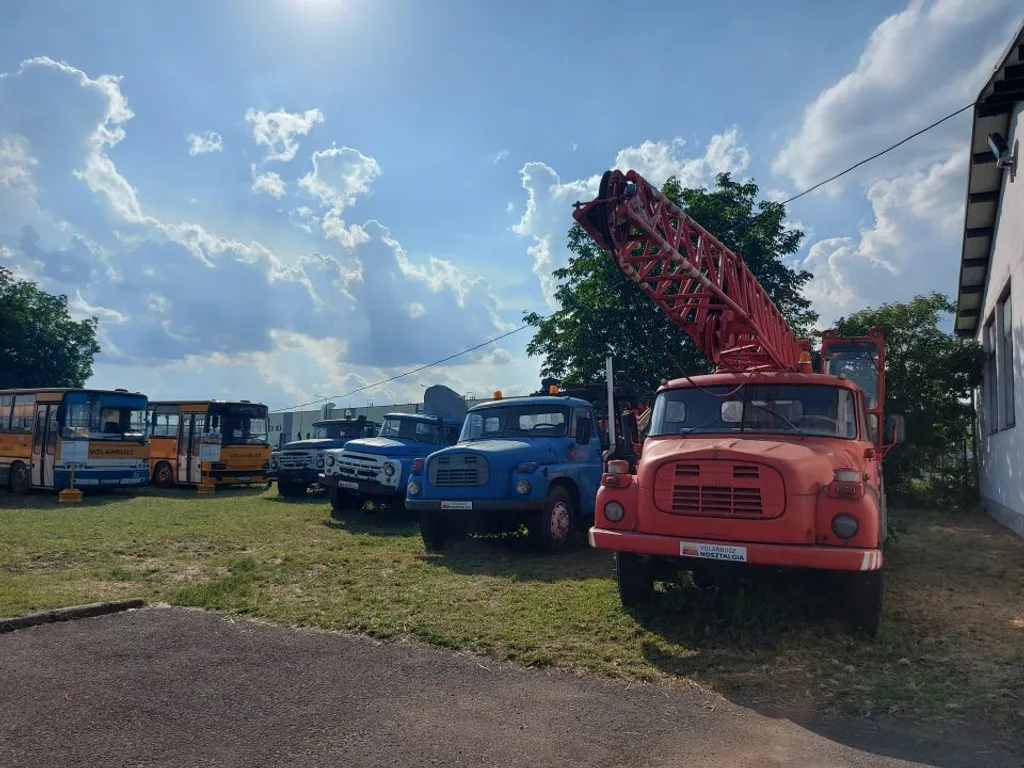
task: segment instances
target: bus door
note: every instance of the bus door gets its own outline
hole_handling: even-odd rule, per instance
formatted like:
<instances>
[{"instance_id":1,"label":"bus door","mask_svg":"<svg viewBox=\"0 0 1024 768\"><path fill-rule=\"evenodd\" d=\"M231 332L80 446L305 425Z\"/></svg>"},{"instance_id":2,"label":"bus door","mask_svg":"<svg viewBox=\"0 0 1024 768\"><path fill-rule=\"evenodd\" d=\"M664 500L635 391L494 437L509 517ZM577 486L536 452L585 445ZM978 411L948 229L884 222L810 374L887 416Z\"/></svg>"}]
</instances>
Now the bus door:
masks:
<instances>
[{"instance_id":1,"label":"bus door","mask_svg":"<svg viewBox=\"0 0 1024 768\"><path fill-rule=\"evenodd\" d=\"M54 487L54 466L58 434L57 416L58 404L37 404L35 423L32 436L31 471L31 486L50 488Z\"/></svg>"},{"instance_id":2,"label":"bus door","mask_svg":"<svg viewBox=\"0 0 1024 768\"><path fill-rule=\"evenodd\" d=\"M202 413L181 413L178 445L177 482L183 484L199 484L201 480L200 446L206 419L206 415Z\"/></svg>"}]
</instances>

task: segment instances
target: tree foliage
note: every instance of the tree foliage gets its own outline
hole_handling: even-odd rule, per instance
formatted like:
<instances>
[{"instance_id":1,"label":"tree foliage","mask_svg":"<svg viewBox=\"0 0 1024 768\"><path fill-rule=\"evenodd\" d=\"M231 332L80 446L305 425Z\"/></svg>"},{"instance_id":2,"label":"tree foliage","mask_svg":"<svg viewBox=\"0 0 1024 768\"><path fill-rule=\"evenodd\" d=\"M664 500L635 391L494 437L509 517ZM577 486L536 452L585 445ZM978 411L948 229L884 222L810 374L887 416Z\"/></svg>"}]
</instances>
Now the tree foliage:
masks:
<instances>
[{"instance_id":1,"label":"tree foliage","mask_svg":"<svg viewBox=\"0 0 1024 768\"><path fill-rule=\"evenodd\" d=\"M91 375L93 358L101 350L96 340L97 318L75 321L68 312L66 295L54 296L39 289L35 283L17 279L10 270L0 267L0 388L39 387L82 387Z\"/></svg>"},{"instance_id":2,"label":"tree foliage","mask_svg":"<svg viewBox=\"0 0 1024 768\"><path fill-rule=\"evenodd\" d=\"M941 320L955 311L954 303L941 293L930 293L903 303L891 303L859 311L838 320L833 326L839 336L863 335L872 327L882 328L886 342L886 413L904 414L906 421L906 443L889 453L885 461L886 491L897 498L912 499L916 479L929 479L927 486L934 492L929 500L949 503L962 501L974 485L972 467L964 458L974 416L970 393L981 383L982 353L980 346L973 341L961 342L955 335L940 328Z\"/></svg>"},{"instance_id":3,"label":"tree foliage","mask_svg":"<svg viewBox=\"0 0 1024 768\"><path fill-rule=\"evenodd\" d=\"M554 271L553 277L560 282L554 296L561 308L548 318L531 312L523 319L537 329L526 350L532 356L543 356L542 373L585 383L602 380L606 354L612 353L617 368L625 373L649 396L663 379L706 372L709 365L692 340L663 314L638 286L624 278L612 258L601 251L581 227L574 224L568 233L568 247L572 254L566 267ZM758 199L758 187L753 181L740 183L726 173L718 175L714 189L684 189L674 177L663 185L663 192L725 245L739 253L797 332L806 335L818 317L800 291L812 275L789 267L783 259L797 251L805 234L784 226L785 208L782 204Z\"/></svg>"}]
</instances>

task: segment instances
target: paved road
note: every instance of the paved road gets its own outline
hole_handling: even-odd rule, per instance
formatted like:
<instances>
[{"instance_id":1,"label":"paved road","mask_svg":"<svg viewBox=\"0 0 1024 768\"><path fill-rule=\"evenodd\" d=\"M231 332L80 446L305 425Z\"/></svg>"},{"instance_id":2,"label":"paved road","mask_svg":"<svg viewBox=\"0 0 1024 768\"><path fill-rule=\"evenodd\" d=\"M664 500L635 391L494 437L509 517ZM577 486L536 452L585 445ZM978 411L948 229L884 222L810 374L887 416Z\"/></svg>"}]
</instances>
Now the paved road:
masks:
<instances>
[{"instance_id":1,"label":"paved road","mask_svg":"<svg viewBox=\"0 0 1024 768\"><path fill-rule=\"evenodd\" d=\"M826 737L785 720L772 719L696 691L602 681L564 673L525 669L412 644L380 644L364 638L231 621L217 614L177 609L156 608L39 627L0 636L0 766L389 766L658 766L951 766L1020 765L1007 753L977 754L973 749L876 730Z\"/></svg>"}]
</instances>

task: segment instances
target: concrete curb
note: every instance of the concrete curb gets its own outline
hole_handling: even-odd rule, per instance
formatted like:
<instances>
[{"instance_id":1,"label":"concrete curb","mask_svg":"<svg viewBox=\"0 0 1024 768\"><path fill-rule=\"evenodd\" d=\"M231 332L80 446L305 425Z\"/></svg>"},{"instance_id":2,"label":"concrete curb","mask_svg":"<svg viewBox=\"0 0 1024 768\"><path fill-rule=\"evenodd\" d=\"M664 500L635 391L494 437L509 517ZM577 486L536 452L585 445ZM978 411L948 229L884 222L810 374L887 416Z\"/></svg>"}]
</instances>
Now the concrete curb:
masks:
<instances>
[{"instance_id":1,"label":"concrete curb","mask_svg":"<svg viewBox=\"0 0 1024 768\"><path fill-rule=\"evenodd\" d=\"M137 598L125 600L72 606L43 612L14 617L0 618L0 633L10 632L38 625L104 615L144 607L144 600Z\"/></svg>"}]
</instances>

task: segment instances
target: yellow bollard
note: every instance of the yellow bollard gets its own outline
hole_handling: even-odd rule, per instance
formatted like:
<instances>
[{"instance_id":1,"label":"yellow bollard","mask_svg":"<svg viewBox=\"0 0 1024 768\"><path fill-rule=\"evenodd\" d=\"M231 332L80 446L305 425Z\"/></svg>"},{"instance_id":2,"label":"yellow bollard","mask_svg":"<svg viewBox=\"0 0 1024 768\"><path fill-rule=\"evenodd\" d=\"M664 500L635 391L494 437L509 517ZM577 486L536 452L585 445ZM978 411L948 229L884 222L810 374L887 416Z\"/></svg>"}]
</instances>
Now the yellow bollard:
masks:
<instances>
[{"instance_id":1,"label":"yellow bollard","mask_svg":"<svg viewBox=\"0 0 1024 768\"><path fill-rule=\"evenodd\" d=\"M77 464L72 462L71 467L71 471L70 488L63 489L58 492L58 503L77 503L82 501L83 495L81 489L75 487L75 471Z\"/></svg>"}]
</instances>

